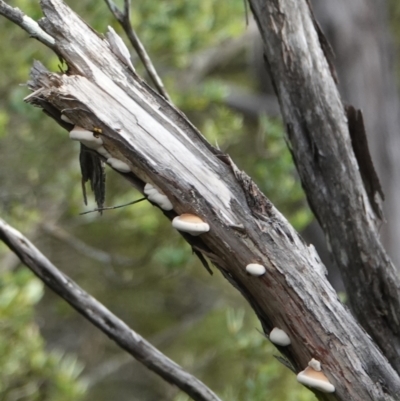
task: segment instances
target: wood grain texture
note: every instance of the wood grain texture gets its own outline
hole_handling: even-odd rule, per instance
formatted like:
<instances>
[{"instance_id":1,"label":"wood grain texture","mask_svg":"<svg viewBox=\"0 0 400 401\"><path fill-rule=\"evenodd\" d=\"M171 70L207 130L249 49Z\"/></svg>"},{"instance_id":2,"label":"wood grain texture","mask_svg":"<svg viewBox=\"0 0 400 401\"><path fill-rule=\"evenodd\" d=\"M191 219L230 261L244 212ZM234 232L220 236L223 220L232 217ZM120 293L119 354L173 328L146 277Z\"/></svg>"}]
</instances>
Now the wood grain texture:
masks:
<instances>
[{"instance_id":1,"label":"wood grain texture","mask_svg":"<svg viewBox=\"0 0 400 401\"><path fill-rule=\"evenodd\" d=\"M381 240L398 271L400 272L400 249L399 245L400 231L400 159L398 155L400 147L400 95L398 81L396 59L396 47L391 36L389 9L390 1L386 0L338 0L331 2L324 0L313 0L315 12L335 52L336 66L339 78L339 89L344 101L362 110L372 157L385 194L383 209L386 221L380 228Z\"/></svg>"}]
</instances>

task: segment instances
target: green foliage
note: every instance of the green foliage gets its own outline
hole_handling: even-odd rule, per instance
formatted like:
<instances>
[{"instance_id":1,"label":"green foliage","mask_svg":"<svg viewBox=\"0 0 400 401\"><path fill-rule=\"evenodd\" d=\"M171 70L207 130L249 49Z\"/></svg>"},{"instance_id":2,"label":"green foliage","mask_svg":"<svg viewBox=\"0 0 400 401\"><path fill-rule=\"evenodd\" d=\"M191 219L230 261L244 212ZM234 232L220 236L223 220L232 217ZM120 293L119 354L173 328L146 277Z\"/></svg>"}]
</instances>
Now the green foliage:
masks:
<instances>
[{"instance_id":1,"label":"green foliage","mask_svg":"<svg viewBox=\"0 0 400 401\"><path fill-rule=\"evenodd\" d=\"M241 33L245 30L244 5L241 0L232 1L227 5L217 0L206 0L195 2L184 0L156 2L148 1L136 4L132 15L133 23L143 42L151 54L155 54L157 58L166 64L179 68L187 67L193 53Z\"/></svg>"},{"instance_id":2,"label":"green foliage","mask_svg":"<svg viewBox=\"0 0 400 401\"><path fill-rule=\"evenodd\" d=\"M84 385L76 380L82 369L76 358L56 351L49 352L45 350L45 345L41 337L37 326L34 322L34 306L41 298L43 294L43 284L24 269L13 273L4 273L0 277L0 399L4 401L20 400L33 401L66 401L82 399L84 392Z\"/></svg>"},{"instance_id":3,"label":"green foliage","mask_svg":"<svg viewBox=\"0 0 400 401\"><path fill-rule=\"evenodd\" d=\"M207 348L214 350L204 354L204 338L202 333L193 332L186 335L185 340L192 345L185 358L185 362L194 369L209 359L209 370L205 378L207 382L213 381L212 388L219 389L222 400L237 401L247 400L256 401L272 400L277 401L316 401L315 396L308 390L297 383L294 374L277 360L274 356L278 354L274 346L255 328L260 326L253 314L244 308L224 307L209 314L204 322L209 328L208 340L209 344ZM186 395L178 394L174 401L182 401L187 400ZM212 381L212 377L225 378L222 385L216 380ZM218 343L218 347L212 348L214 342ZM224 313L226 318L225 323L223 319Z\"/></svg>"},{"instance_id":4,"label":"green foliage","mask_svg":"<svg viewBox=\"0 0 400 401\"><path fill-rule=\"evenodd\" d=\"M291 371L279 362L274 357L277 353L275 348L269 341L264 338L262 334L254 329L257 324L256 320L253 316L249 321L246 326L242 324L230 325L231 329L230 332L233 336L227 350L228 353L237 353L236 357L238 365L242 362L240 376L238 377L243 377L243 384L239 393L238 392L236 386L230 385L226 390L223 398L229 400L235 401L246 400L259 401L270 400L289 401L293 400L302 401L314 401L315 397L310 391L296 383L295 377ZM236 318L239 322L243 320L244 313L244 309L239 309L239 313L236 311Z\"/></svg>"}]
</instances>

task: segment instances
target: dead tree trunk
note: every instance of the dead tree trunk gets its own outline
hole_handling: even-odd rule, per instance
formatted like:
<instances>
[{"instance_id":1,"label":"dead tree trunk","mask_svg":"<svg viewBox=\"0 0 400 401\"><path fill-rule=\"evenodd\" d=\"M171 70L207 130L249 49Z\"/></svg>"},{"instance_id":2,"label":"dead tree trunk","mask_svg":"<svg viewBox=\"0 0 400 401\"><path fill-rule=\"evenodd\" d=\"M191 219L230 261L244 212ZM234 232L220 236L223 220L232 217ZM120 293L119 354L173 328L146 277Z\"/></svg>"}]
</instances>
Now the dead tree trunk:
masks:
<instances>
[{"instance_id":1,"label":"dead tree trunk","mask_svg":"<svg viewBox=\"0 0 400 401\"><path fill-rule=\"evenodd\" d=\"M324 1L314 1L316 15L328 38L335 52L335 63L338 73L340 91L345 101L363 110L368 137L374 162L382 182L385 197L384 210L387 222L380 228L383 244L396 267L400 270L400 249L397 242L400 237L400 159L398 155L400 147L400 106L398 84L394 67L394 47L390 35L386 1L359 0L355 1L338 0L334 2Z\"/></svg>"},{"instance_id":2,"label":"dead tree trunk","mask_svg":"<svg viewBox=\"0 0 400 401\"><path fill-rule=\"evenodd\" d=\"M361 163L369 156L364 154L356 158L351 145L363 139L350 139L344 107L335 84L333 67L329 59L329 48L314 19L308 2L254 0L250 2L263 38L266 60L278 96L286 126L291 150L310 205L323 229L335 263L339 266L346 286L351 307L360 322L381 348L396 370L400 373L400 326L398 318L400 307L400 288L397 272L380 243L378 228L380 222L375 199L380 196L377 190L368 195L365 187L376 185L367 180L375 180L371 175L361 177L365 168ZM359 130L363 131L361 119Z\"/></svg>"},{"instance_id":3,"label":"dead tree trunk","mask_svg":"<svg viewBox=\"0 0 400 401\"><path fill-rule=\"evenodd\" d=\"M304 369L312 357L320 361L324 372L336 389L335 394L318 393L321 400L363 401L397 400L400 394L400 378L379 349L340 302L325 276L325 269L312 246L307 246L285 219L259 190L247 175L237 169L229 157L211 146L178 110L148 87L111 52L109 43L92 30L60 0L41 0L45 17L39 25L54 39L54 49L66 62L69 70L62 74L49 73L37 64L33 70L31 86L35 91L26 100L49 111L59 123L61 111L74 123L101 137L104 146L109 153L129 166L130 172L122 174L142 190L145 183L152 183L162 190L172 202L173 210L164 214L170 219L183 213L191 213L199 216L210 225L210 231L198 237L184 235L195 251L209 258L232 285L236 287L253 307L267 335L274 326L283 329L291 338L291 346L279 348L296 372ZM313 201L314 191L308 184L325 177L324 167L335 174L330 185L321 180L322 191L335 195L331 213L316 213L329 234L332 246L345 266L352 262L366 274L380 273L382 286L392 277L392 267L376 238L372 211L360 179L349 142L343 109L319 44L307 4L302 1L269 1L265 4L255 1L251 3L262 33L269 38L265 47L285 118L287 122L295 156L299 147L303 159L302 163L310 177L302 175L312 206L328 201L323 197ZM250 262L265 266L266 274L257 277L246 274L246 267ZM352 186L356 189L345 196L351 208L336 199L336 191ZM323 147L314 135L317 131L334 149ZM393 340L393 332L385 325L383 330L388 339ZM296 49L300 49L307 68L302 68ZM399 298L397 291L392 291L392 305L396 306ZM331 227L333 220L340 218L343 228ZM321 96L318 104L312 96L317 88ZM361 240L358 255L353 247L356 240ZM305 97L295 98L299 85ZM311 102L309 109L304 109L304 99ZM300 141L306 127L307 142ZM377 297L363 301L368 307ZM300 36L291 30L295 26L300 29ZM327 158L333 163L329 168L324 164ZM346 235L345 224L349 224L350 235ZM395 281L387 290L397 289ZM386 316L390 323L393 313ZM309 74L311 66L316 75ZM301 137L297 145L294 137ZM332 141L339 136L339 144ZM386 355L391 353L383 347Z\"/></svg>"}]
</instances>

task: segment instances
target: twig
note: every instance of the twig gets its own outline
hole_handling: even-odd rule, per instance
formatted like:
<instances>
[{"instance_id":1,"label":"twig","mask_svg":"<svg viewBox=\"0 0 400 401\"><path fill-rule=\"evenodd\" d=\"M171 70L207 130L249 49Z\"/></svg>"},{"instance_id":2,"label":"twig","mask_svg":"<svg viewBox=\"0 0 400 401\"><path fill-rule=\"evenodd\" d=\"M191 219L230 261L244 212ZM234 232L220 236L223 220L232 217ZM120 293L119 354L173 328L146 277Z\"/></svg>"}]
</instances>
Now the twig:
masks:
<instances>
[{"instance_id":1,"label":"twig","mask_svg":"<svg viewBox=\"0 0 400 401\"><path fill-rule=\"evenodd\" d=\"M98 208L88 211L83 212L78 215L83 215L88 214L94 212L101 212L105 210L112 210L135 204L143 201L147 199L148 198L144 197L137 200L124 204L115 206Z\"/></svg>"},{"instance_id":2,"label":"twig","mask_svg":"<svg viewBox=\"0 0 400 401\"><path fill-rule=\"evenodd\" d=\"M119 354L114 357L97 366L91 371L83 377L89 388L104 380L108 376L116 373L121 370L125 366L134 362L130 356L126 354ZM197 323L212 309L207 306L204 310L201 310L199 314L184 320L175 326L167 329L157 334L151 338L151 343L156 345L158 347L162 346L164 348L172 342L176 340L177 336L183 336L181 335L191 328ZM196 368L198 368L197 364Z\"/></svg>"},{"instance_id":3,"label":"twig","mask_svg":"<svg viewBox=\"0 0 400 401\"><path fill-rule=\"evenodd\" d=\"M174 384L195 401L221 401L212 391L196 378L185 371L181 367L164 355L112 313L102 304L87 293L68 277L60 271L25 237L18 231L10 226L0 218L0 238L10 249L16 253L24 264L28 267L50 288L58 295L67 301L70 305L129 353L148 368L156 373L168 382Z\"/></svg>"},{"instance_id":4,"label":"twig","mask_svg":"<svg viewBox=\"0 0 400 401\"><path fill-rule=\"evenodd\" d=\"M106 252L102 250L96 248L75 237L65 230L55 224L49 223L43 223L40 227L45 233L73 248L77 252L86 257L94 260L97 262L107 265L112 265L125 266L133 264L133 259L124 257L120 255L113 255Z\"/></svg>"},{"instance_id":5,"label":"twig","mask_svg":"<svg viewBox=\"0 0 400 401\"><path fill-rule=\"evenodd\" d=\"M250 25L249 24L248 6L247 0L244 0L244 6L245 14L245 18L246 26Z\"/></svg>"},{"instance_id":6,"label":"twig","mask_svg":"<svg viewBox=\"0 0 400 401\"><path fill-rule=\"evenodd\" d=\"M55 42L54 38L49 35L40 27L36 21L26 15L18 8L14 8L10 6L2 0L0 0L0 15L2 15L19 26L27 32L33 37L48 47L54 50L55 46Z\"/></svg>"},{"instance_id":7,"label":"twig","mask_svg":"<svg viewBox=\"0 0 400 401\"><path fill-rule=\"evenodd\" d=\"M125 32L129 39L132 45L136 51L144 66L158 91L164 98L171 102L171 100L165 88L163 83L156 70L146 50L132 26L130 18L130 0L124 0L124 11L119 10L118 8L112 0L105 0L105 1L111 12L119 23Z\"/></svg>"}]
</instances>

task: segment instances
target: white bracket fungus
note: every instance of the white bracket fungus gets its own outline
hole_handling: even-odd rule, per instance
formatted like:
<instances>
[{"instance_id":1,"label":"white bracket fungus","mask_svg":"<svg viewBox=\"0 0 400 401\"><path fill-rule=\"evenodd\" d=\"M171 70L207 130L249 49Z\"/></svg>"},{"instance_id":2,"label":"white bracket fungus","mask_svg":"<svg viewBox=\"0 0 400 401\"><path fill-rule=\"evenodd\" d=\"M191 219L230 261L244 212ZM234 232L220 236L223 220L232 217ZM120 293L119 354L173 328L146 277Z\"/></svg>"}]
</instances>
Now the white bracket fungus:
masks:
<instances>
[{"instance_id":1,"label":"white bracket fungus","mask_svg":"<svg viewBox=\"0 0 400 401\"><path fill-rule=\"evenodd\" d=\"M266 270L264 266L259 264L251 263L246 266L246 270L250 275L257 276L261 276L266 273Z\"/></svg>"},{"instance_id":2,"label":"white bracket fungus","mask_svg":"<svg viewBox=\"0 0 400 401\"><path fill-rule=\"evenodd\" d=\"M190 214L182 214L182 215L175 217L172 222L173 227L180 231L186 232L194 236L200 235L200 234L208 232L210 228L209 225L196 215Z\"/></svg>"},{"instance_id":3,"label":"white bracket fungus","mask_svg":"<svg viewBox=\"0 0 400 401\"><path fill-rule=\"evenodd\" d=\"M309 361L308 366L310 367L316 371L321 371L321 363L317 360L313 358Z\"/></svg>"},{"instance_id":4,"label":"white bracket fungus","mask_svg":"<svg viewBox=\"0 0 400 401\"><path fill-rule=\"evenodd\" d=\"M111 158L112 157L110 153L102 146L99 147L95 150L101 155L107 159Z\"/></svg>"},{"instance_id":5,"label":"white bracket fungus","mask_svg":"<svg viewBox=\"0 0 400 401\"><path fill-rule=\"evenodd\" d=\"M61 120L62 120L68 123L73 124L74 124L66 115L62 114L61 115Z\"/></svg>"},{"instance_id":6,"label":"white bracket fungus","mask_svg":"<svg viewBox=\"0 0 400 401\"><path fill-rule=\"evenodd\" d=\"M71 140L74 140L79 141L86 146L91 149L93 149L98 150L96 149L103 145L103 140L99 137L94 136L94 133L83 128L79 126L75 125L73 129L70 131L69 136Z\"/></svg>"},{"instance_id":7,"label":"white bracket fungus","mask_svg":"<svg viewBox=\"0 0 400 401\"><path fill-rule=\"evenodd\" d=\"M313 359L309 362L309 366L305 370L300 372L297 376L297 381L305 385L316 389L322 392L328 393L332 393L335 391L335 387L329 381L322 371L319 371L313 368L313 366L321 370L320 362Z\"/></svg>"},{"instance_id":8,"label":"white bracket fungus","mask_svg":"<svg viewBox=\"0 0 400 401\"><path fill-rule=\"evenodd\" d=\"M103 140L99 137L94 135L93 131L89 131L79 126L75 125L73 129L70 131L69 136L71 140L79 141L87 147L95 150L101 155L107 159L112 158L111 154L103 147ZM67 122L73 122L69 118L64 115L61 115L61 119ZM115 168L118 170L118 168L114 167Z\"/></svg>"},{"instance_id":9,"label":"white bracket fungus","mask_svg":"<svg viewBox=\"0 0 400 401\"><path fill-rule=\"evenodd\" d=\"M107 159L107 163L116 170L122 172L122 173L126 173L130 172L130 168L129 165L122 161L116 158L115 158L112 157Z\"/></svg>"},{"instance_id":10,"label":"white bracket fungus","mask_svg":"<svg viewBox=\"0 0 400 401\"><path fill-rule=\"evenodd\" d=\"M286 332L280 329L275 327L276 328L273 328L269 335L269 338L271 342L277 345L282 346L287 346L291 344L291 341Z\"/></svg>"},{"instance_id":11,"label":"white bracket fungus","mask_svg":"<svg viewBox=\"0 0 400 401\"><path fill-rule=\"evenodd\" d=\"M156 204L160 206L161 209L168 211L173 209L173 206L168 197L150 183L146 183L145 187L144 188L144 192L147 196L149 200Z\"/></svg>"}]
</instances>

